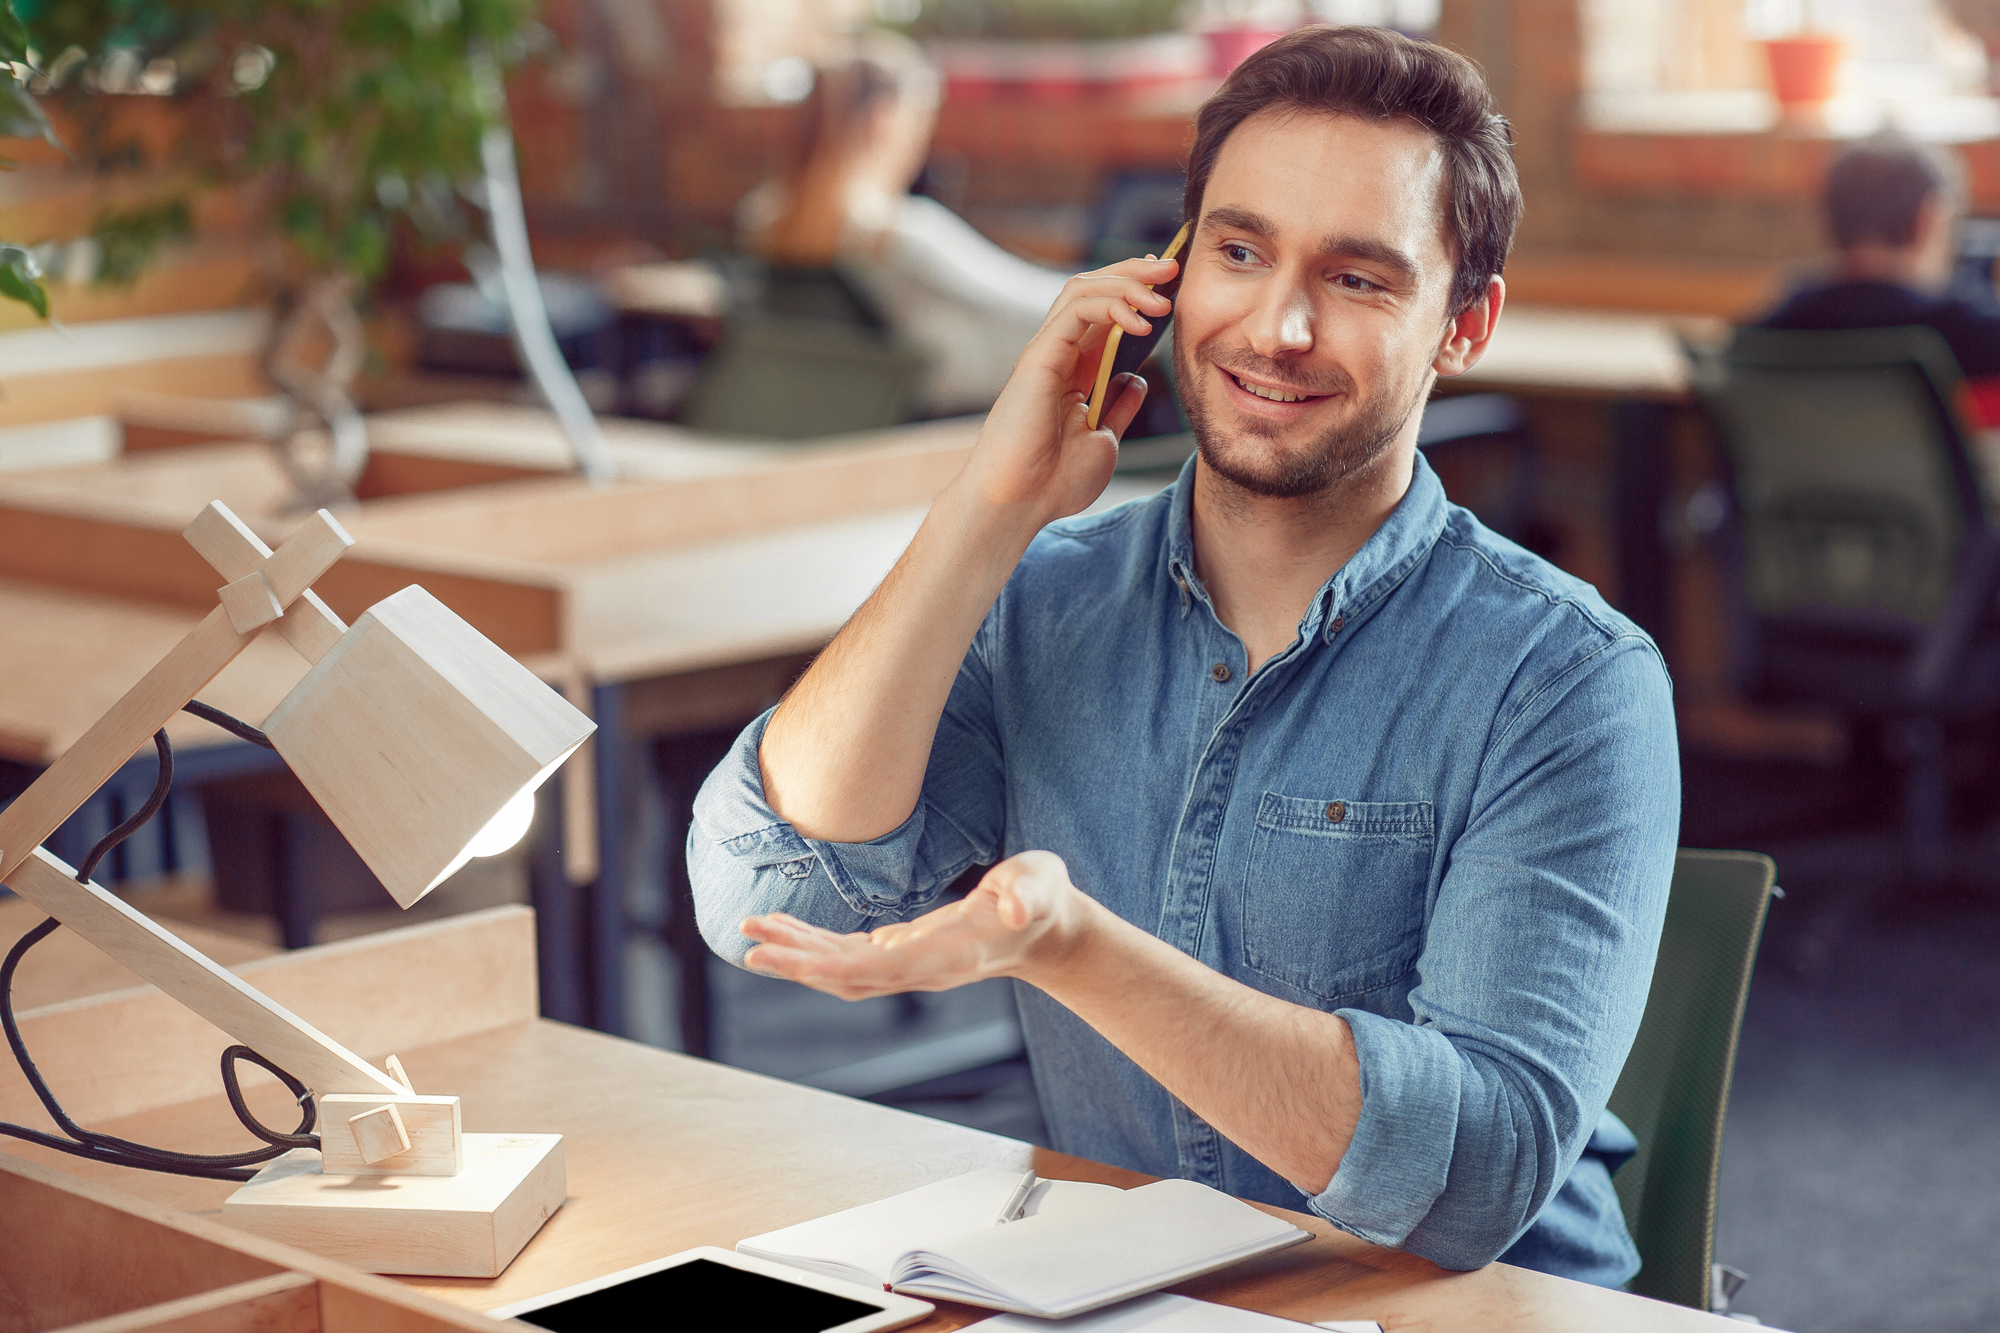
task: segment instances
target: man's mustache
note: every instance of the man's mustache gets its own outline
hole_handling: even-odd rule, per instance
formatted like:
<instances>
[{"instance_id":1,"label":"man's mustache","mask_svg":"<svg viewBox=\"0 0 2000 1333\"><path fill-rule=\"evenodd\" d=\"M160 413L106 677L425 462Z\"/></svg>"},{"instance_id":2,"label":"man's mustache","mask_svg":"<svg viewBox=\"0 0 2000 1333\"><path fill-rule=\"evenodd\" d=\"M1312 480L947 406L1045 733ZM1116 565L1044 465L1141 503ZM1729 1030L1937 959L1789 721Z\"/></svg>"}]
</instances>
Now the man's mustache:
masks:
<instances>
[{"instance_id":1,"label":"man's mustache","mask_svg":"<svg viewBox=\"0 0 2000 1333\"><path fill-rule=\"evenodd\" d=\"M1311 369L1279 362L1259 355L1247 348L1215 348L1203 346L1199 354L1225 371L1281 385L1289 391L1310 395L1351 394L1355 385L1350 375L1335 367L1316 367Z\"/></svg>"}]
</instances>

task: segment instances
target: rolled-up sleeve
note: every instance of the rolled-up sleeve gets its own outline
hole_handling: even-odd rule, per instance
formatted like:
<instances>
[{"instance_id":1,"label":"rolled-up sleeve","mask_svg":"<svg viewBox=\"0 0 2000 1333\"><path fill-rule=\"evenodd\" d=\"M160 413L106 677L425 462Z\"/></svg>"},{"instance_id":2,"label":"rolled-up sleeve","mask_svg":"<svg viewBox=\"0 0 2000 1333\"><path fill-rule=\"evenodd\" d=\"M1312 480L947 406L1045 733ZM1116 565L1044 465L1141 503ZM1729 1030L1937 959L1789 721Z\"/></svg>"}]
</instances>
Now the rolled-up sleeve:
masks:
<instances>
[{"instance_id":1,"label":"rolled-up sleeve","mask_svg":"<svg viewBox=\"0 0 2000 1333\"><path fill-rule=\"evenodd\" d=\"M1407 1023L1359 1010L1344 1010L1359 1062L1363 1110L1340 1167L1310 1207L1344 1230L1460 1270L1491 1262L1527 1229L1569 1175L1599 1121L1643 1015L1672 873L1679 820L1679 770L1669 681L1651 643L1628 634L1615 639L1502 710L1483 763L1470 822L1451 847L1409 1002L1415 1021Z\"/></svg>"},{"instance_id":2,"label":"rolled-up sleeve","mask_svg":"<svg viewBox=\"0 0 2000 1333\"><path fill-rule=\"evenodd\" d=\"M770 712L749 725L697 794L686 846L700 932L716 954L739 966L752 944L738 929L745 917L779 911L833 931L865 931L924 912L966 868L995 860L1003 826L1004 784L982 633L960 668L939 726L917 806L899 828L866 843L841 843L805 838L771 808L764 794L758 752Z\"/></svg>"}]
</instances>

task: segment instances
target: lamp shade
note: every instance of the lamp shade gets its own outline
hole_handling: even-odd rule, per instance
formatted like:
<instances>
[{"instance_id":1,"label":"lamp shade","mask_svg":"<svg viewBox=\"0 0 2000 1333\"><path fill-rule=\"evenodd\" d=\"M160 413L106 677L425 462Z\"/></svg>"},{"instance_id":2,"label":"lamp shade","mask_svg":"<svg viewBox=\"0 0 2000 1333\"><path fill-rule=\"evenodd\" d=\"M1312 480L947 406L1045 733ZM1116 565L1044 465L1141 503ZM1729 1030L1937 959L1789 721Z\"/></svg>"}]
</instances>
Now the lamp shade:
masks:
<instances>
[{"instance_id":1,"label":"lamp shade","mask_svg":"<svg viewBox=\"0 0 2000 1333\"><path fill-rule=\"evenodd\" d=\"M378 603L356 621L266 720L264 730L296 775L399 904L407 908L477 854L486 854L525 828L535 788L592 733L596 725L564 698L419 586L410 586Z\"/></svg>"}]
</instances>

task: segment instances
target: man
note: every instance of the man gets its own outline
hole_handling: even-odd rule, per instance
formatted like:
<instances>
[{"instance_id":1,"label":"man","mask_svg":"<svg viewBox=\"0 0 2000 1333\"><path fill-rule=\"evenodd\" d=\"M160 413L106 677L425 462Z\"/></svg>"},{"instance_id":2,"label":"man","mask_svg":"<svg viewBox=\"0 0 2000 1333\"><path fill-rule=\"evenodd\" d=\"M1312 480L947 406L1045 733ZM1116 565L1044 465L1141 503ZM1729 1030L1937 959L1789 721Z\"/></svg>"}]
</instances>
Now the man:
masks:
<instances>
[{"instance_id":1,"label":"man","mask_svg":"<svg viewBox=\"0 0 2000 1333\"><path fill-rule=\"evenodd\" d=\"M1963 190L1957 163L1943 152L1894 134L1883 134L1844 150L1830 167L1824 193L1824 211L1839 257L1833 278L1804 285L1758 323L1770 328L1820 330L1925 325L1942 334L1974 388L1982 416L1991 425L2000 417L2000 385L1979 386L1976 382L2000 376L2000 309L1990 291L1968 295L1947 290L1956 257L1955 234Z\"/></svg>"},{"instance_id":2,"label":"man","mask_svg":"<svg viewBox=\"0 0 2000 1333\"><path fill-rule=\"evenodd\" d=\"M1100 494L1145 386L1126 383L1094 433L1082 405L1106 324L1141 333L1170 309L1152 290L1175 265L1134 260L1073 279L1018 363L962 476L940 496L898 567L776 710L751 726L699 795L688 847L703 932L725 957L850 998L1012 976L1051 1139L1061 1150L1316 1212L1347 1231L1464 1270L1499 1257L1610 1285L1637 1270L1604 1160L1632 1143L1603 1110L1643 1011L1673 857L1679 790L1668 680L1653 645L1593 592L1450 507L1414 444L1430 387L1478 359L1502 311L1501 266L1521 207L1504 127L1475 68L1453 53L1376 29L1314 28L1288 35L1243 64L1199 113L1185 202L1196 227L1174 313L1178 376L1200 449L1172 489L1094 517L1064 521ZM928 911L967 867L998 862L965 899Z\"/></svg>"}]
</instances>

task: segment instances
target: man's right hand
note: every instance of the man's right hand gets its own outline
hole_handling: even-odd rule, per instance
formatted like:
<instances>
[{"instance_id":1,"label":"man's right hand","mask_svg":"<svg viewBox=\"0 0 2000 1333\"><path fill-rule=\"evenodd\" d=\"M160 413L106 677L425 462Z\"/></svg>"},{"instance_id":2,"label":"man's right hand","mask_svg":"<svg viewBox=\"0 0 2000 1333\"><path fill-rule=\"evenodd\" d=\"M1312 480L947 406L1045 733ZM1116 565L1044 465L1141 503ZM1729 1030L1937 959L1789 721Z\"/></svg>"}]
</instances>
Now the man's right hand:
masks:
<instances>
[{"instance_id":1,"label":"man's right hand","mask_svg":"<svg viewBox=\"0 0 2000 1333\"><path fill-rule=\"evenodd\" d=\"M989 415L962 480L979 499L991 505L1026 508L1035 528L1082 510L1101 494L1116 463L1116 443L1144 403L1148 385L1137 376L1125 376L1109 387L1098 430L1087 426L1087 399L1098 369L1099 353L1113 324L1138 337L1171 312L1171 302L1148 287L1171 280L1178 268L1173 260L1131 259L1071 278L1021 357Z\"/></svg>"},{"instance_id":2,"label":"man's right hand","mask_svg":"<svg viewBox=\"0 0 2000 1333\"><path fill-rule=\"evenodd\" d=\"M1146 385L1135 375L1112 387L1097 431L1087 428L1086 400L1111 323L1142 337L1171 305L1145 285L1173 277L1172 261L1130 260L1071 279L1022 356L983 428L964 472L941 494L897 566L782 702L764 731L759 756L766 801L804 837L851 843L882 837L915 810L940 717L968 647L1027 546L1043 525L1083 509L1101 494L1116 463L1117 439L1143 404Z\"/></svg>"}]
</instances>

